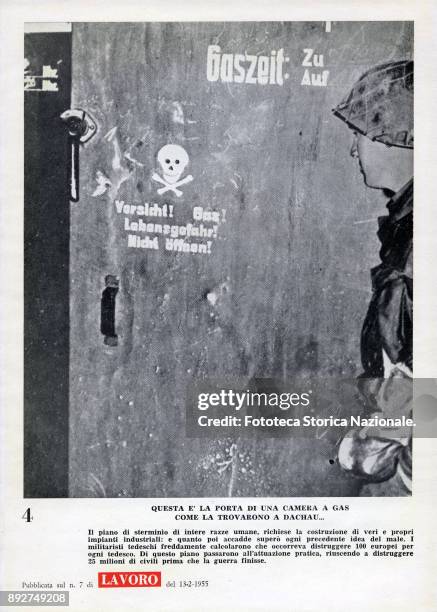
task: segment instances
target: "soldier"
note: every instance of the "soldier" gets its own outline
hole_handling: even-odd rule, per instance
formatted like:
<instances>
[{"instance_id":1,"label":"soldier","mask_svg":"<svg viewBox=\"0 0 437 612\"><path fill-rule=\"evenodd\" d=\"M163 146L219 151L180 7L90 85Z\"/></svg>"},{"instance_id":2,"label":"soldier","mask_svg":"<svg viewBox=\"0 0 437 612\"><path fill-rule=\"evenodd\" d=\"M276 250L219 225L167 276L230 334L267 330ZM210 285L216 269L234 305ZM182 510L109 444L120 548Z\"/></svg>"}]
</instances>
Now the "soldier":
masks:
<instances>
[{"instance_id":1,"label":"soldier","mask_svg":"<svg viewBox=\"0 0 437 612\"><path fill-rule=\"evenodd\" d=\"M373 293L361 333L361 356L364 371L359 380L359 387L368 410L386 417L398 417L411 414L412 396L412 317L413 295L412 260L413 215L413 87L414 67L412 61L397 61L378 66L365 73L354 86L348 96L333 111L336 116L344 121L353 132L352 157L357 159L365 184L369 187L382 190L389 196L388 215L380 218L378 236L381 242L380 264L371 270L372 287ZM411 493L411 432L394 428L373 427L350 431L340 444L338 458L343 468L370 483L386 483L383 487L367 486L367 493L397 495Z\"/></svg>"}]
</instances>

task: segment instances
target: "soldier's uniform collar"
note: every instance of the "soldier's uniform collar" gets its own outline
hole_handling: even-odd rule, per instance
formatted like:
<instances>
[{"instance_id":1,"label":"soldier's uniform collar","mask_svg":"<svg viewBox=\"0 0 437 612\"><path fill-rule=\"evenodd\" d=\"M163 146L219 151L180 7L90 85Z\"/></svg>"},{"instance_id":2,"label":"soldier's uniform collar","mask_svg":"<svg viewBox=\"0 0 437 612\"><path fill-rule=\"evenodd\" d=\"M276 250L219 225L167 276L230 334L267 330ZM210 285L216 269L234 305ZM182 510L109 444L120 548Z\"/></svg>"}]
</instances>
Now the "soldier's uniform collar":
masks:
<instances>
[{"instance_id":1,"label":"soldier's uniform collar","mask_svg":"<svg viewBox=\"0 0 437 612\"><path fill-rule=\"evenodd\" d=\"M399 220L408 214L413 211L413 179L412 179L397 192L390 200L387 205L390 221L395 222Z\"/></svg>"}]
</instances>

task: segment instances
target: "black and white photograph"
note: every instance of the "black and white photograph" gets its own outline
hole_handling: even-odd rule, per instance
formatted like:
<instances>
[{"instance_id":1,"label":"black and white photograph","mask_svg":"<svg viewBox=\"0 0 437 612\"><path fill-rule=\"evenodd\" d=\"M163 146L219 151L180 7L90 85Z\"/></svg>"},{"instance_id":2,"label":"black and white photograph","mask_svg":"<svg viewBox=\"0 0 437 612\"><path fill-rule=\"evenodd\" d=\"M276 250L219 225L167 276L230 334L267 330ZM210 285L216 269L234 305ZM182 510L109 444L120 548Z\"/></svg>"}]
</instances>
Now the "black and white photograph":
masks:
<instances>
[{"instance_id":1,"label":"black and white photograph","mask_svg":"<svg viewBox=\"0 0 437 612\"><path fill-rule=\"evenodd\" d=\"M24 50L24 498L347 497L402 497L412 495L412 467L413 285L414 21L101 22L64 23L48 32L39 24L25 24ZM268 403L268 419L240 411L241 395ZM218 383L222 393L203 393L197 409L189 404L198 385L213 389ZM215 398L227 398L232 410L221 414ZM300 434L306 419L314 425L311 435ZM194 410L197 430L189 430L190 410Z\"/></svg>"}]
</instances>

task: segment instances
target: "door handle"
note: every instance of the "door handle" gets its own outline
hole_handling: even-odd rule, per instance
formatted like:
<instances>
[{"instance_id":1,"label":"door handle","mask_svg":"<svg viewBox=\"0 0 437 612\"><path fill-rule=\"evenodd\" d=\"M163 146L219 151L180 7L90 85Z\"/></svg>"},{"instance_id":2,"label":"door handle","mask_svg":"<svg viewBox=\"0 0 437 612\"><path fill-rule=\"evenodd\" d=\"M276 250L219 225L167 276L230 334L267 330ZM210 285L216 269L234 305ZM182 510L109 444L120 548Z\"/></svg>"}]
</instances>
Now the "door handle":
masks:
<instances>
[{"instance_id":1,"label":"door handle","mask_svg":"<svg viewBox=\"0 0 437 612\"><path fill-rule=\"evenodd\" d=\"M104 344L110 346L118 346L118 336L115 330L115 320L116 298L119 288L119 280L115 275L109 274L105 276L105 288L102 293L101 302L101 317L100 330L104 337Z\"/></svg>"},{"instance_id":2,"label":"door handle","mask_svg":"<svg viewBox=\"0 0 437 612\"><path fill-rule=\"evenodd\" d=\"M89 141L97 131L97 124L88 112L81 109L70 109L63 112L60 117L65 124L68 130L68 139L69 151L68 170L69 182L70 200L74 202L79 202L79 152L80 146Z\"/></svg>"}]
</instances>

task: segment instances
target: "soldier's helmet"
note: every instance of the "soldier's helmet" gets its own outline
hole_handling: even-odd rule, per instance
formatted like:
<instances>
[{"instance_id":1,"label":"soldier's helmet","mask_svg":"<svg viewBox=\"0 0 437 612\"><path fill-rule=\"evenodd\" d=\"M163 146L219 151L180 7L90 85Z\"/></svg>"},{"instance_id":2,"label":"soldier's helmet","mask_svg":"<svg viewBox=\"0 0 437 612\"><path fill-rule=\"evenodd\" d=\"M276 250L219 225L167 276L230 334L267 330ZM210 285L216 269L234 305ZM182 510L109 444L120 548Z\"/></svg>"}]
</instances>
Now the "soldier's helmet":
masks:
<instances>
[{"instance_id":1,"label":"soldier's helmet","mask_svg":"<svg viewBox=\"0 0 437 612\"><path fill-rule=\"evenodd\" d=\"M381 142L387 145L414 149L413 110L414 84L414 61L405 60L383 64L375 67L363 74L346 97L333 111L335 115L347 123L350 128L365 135L372 140Z\"/></svg>"}]
</instances>

